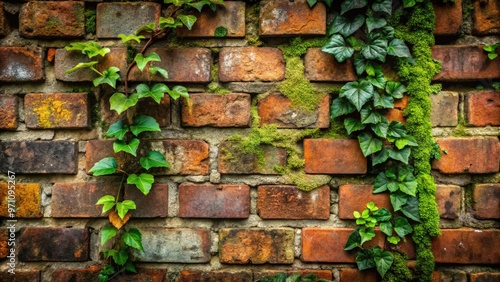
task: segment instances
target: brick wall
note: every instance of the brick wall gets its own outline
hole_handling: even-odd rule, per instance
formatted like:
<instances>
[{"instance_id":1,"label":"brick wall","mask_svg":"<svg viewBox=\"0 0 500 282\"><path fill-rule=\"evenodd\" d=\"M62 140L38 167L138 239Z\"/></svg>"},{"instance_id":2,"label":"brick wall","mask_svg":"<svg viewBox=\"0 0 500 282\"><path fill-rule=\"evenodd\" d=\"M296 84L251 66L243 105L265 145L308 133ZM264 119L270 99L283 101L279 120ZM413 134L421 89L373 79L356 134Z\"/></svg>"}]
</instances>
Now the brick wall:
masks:
<instances>
[{"instance_id":1,"label":"brick wall","mask_svg":"<svg viewBox=\"0 0 500 282\"><path fill-rule=\"evenodd\" d=\"M186 84L191 94L191 104L165 98L160 105L143 105L140 110L159 119L162 131L151 135L151 144L164 152L172 168L158 172L156 182L149 197L140 196L134 189L126 190L126 197L134 198L139 207L129 223L142 229L146 254L133 257L141 271L126 281L232 281L248 281L280 271L314 273L323 278L339 281L377 281L376 272L359 272L354 267L354 255L343 251L347 237L354 227L352 211L363 209L366 202L373 201L380 206L389 207L388 196L371 194L374 176L356 141L345 139L305 139L298 142L308 176L328 176L332 181L310 192L300 191L273 169L287 162L287 152L281 148L265 147L263 165L253 155L228 155L231 149L229 136L250 133L253 106L262 124L276 124L281 129L329 128L329 104L335 93L330 94L313 113L304 113L276 90L276 85L286 77L283 53L277 46L296 36L322 37L326 32L327 12L322 3L310 10L304 0L226 1L226 7L214 13L206 11L198 15L200 24L190 30L178 30L178 41L154 46L170 76L164 82ZM0 215L4 224L7 215L7 171L16 172L17 220L16 224L17 258L16 281L94 281L101 267L99 233L107 221L94 204L99 197L116 189L114 177L94 178L86 173L95 162L112 153L111 141L103 139L104 128L117 118L109 109L109 94L91 86L92 75L82 70L69 75L63 73L83 59L62 48L70 42L94 39L114 50L100 66L118 65L124 72L126 52L116 34L133 32L140 25L156 20L162 13L161 1L136 1L131 3L96 0L80 1L0 1ZM500 90L491 89L493 82L500 80L500 59L489 61L481 46L500 41L500 5L498 1L457 1L453 4L435 4L437 23L433 56L444 64L434 81L443 85L442 92L431 96L433 135L446 154L432 164L437 190L436 198L441 218L442 237L434 238L432 248L436 261L435 281L498 281L500 274L500 173ZM333 57L311 47L304 56L305 74L315 87L338 86L357 77L352 68L334 62ZM0 234L1 282L12 278L6 271L9 233L3 228ZM216 26L226 26L229 34L223 39L212 37ZM88 11L96 11L95 30L88 30ZM229 94L216 94L209 90L215 82L225 88ZM409 241L400 247L414 259L413 243ZM403 120L402 106L393 112L395 119ZM132 81L144 81L138 72L132 75ZM273 11L282 11L278 20L272 18Z\"/></svg>"}]
</instances>

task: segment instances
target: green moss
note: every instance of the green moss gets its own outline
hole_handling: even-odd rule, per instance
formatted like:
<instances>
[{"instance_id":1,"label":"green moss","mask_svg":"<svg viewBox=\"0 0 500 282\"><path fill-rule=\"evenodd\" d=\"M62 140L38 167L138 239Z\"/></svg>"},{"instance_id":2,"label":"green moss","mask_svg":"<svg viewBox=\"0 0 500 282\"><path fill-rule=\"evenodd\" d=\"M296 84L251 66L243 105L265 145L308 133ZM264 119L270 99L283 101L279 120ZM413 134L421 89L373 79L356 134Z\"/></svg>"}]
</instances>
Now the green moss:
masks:
<instances>
[{"instance_id":1,"label":"green moss","mask_svg":"<svg viewBox=\"0 0 500 282\"><path fill-rule=\"evenodd\" d=\"M92 34L96 32L96 11L94 10L89 10L84 13L85 17L85 27L86 33L90 33Z\"/></svg>"},{"instance_id":2,"label":"green moss","mask_svg":"<svg viewBox=\"0 0 500 282\"><path fill-rule=\"evenodd\" d=\"M329 39L328 37L324 37L304 40L299 37L293 39L289 44L283 45L278 46L282 50L285 60L296 57L300 57L306 54L308 48L317 48L321 47L327 43Z\"/></svg>"},{"instance_id":3,"label":"green moss","mask_svg":"<svg viewBox=\"0 0 500 282\"><path fill-rule=\"evenodd\" d=\"M133 62L135 57L137 53L137 50L133 47L131 45L127 44L127 50L126 59L127 65L129 65Z\"/></svg>"},{"instance_id":4,"label":"green moss","mask_svg":"<svg viewBox=\"0 0 500 282\"><path fill-rule=\"evenodd\" d=\"M459 114L458 117L458 122L456 127L452 132L452 136L457 137L459 137L468 136L468 135L465 129L468 125L464 118L462 114Z\"/></svg>"},{"instance_id":5,"label":"green moss","mask_svg":"<svg viewBox=\"0 0 500 282\"><path fill-rule=\"evenodd\" d=\"M62 22L57 18L52 16L49 16L49 17L46 24L48 29L49 27L50 29L55 28L61 26L62 26Z\"/></svg>"},{"instance_id":6,"label":"green moss","mask_svg":"<svg viewBox=\"0 0 500 282\"><path fill-rule=\"evenodd\" d=\"M413 276L407 265L408 259L404 253L394 252L393 254L394 258L393 262L390 268L386 274L383 278L382 282L395 282L412 281Z\"/></svg>"},{"instance_id":7,"label":"green moss","mask_svg":"<svg viewBox=\"0 0 500 282\"><path fill-rule=\"evenodd\" d=\"M462 3L462 18L465 19L469 18L471 15L474 9L474 6L472 0L463 0Z\"/></svg>"}]
</instances>

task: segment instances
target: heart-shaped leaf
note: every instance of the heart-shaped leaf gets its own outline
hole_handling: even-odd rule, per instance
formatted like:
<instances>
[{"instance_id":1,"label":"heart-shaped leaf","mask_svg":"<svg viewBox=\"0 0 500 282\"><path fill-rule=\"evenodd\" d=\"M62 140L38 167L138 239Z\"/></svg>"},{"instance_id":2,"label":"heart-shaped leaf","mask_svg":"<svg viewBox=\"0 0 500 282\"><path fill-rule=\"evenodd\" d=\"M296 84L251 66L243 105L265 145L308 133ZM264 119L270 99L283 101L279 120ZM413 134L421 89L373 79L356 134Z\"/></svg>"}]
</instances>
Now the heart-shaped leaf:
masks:
<instances>
[{"instance_id":1,"label":"heart-shaped leaf","mask_svg":"<svg viewBox=\"0 0 500 282\"><path fill-rule=\"evenodd\" d=\"M361 238L359 234L359 229L361 228L356 228L349 236L345 246L344 250L348 251L360 246Z\"/></svg>"},{"instance_id":2,"label":"heart-shaped leaf","mask_svg":"<svg viewBox=\"0 0 500 282\"><path fill-rule=\"evenodd\" d=\"M108 226L104 228L103 229L101 232L101 245L103 245L110 239L114 237L117 233L118 229L116 227L110 226Z\"/></svg>"},{"instance_id":3,"label":"heart-shaped leaf","mask_svg":"<svg viewBox=\"0 0 500 282\"><path fill-rule=\"evenodd\" d=\"M107 175L115 173L118 166L116 159L112 157L108 157L102 159L93 166L89 171L89 173L91 173L95 176Z\"/></svg>"},{"instance_id":4,"label":"heart-shaped leaf","mask_svg":"<svg viewBox=\"0 0 500 282\"><path fill-rule=\"evenodd\" d=\"M395 38L391 40L391 41L387 47L387 54L397 57L401 58L402 57L407 57L407 58L411 57L411 54L409 49L406 45L401 39Z\"/></svg>"},{"instance_id":5,"label":"heart-shaped leaf","mask_svg":"<svg viewBox=\"0 0 500 282\"><path fill-rule=\"evenodd\" d=\"M394 230L398 235L399 237L403 238L407 235L411 233L413 230L410 224L406 218L402 217L398 217L395 222L394 226Z\"/></svg>"},{"instance_id":6,"label":"heart-shaped leaf","mask_svg":"<svg viewBox=\"0 0 500 282\"><path fill-rule=\"evenodd\" d=\"M120 120L115 123L111 125L105 135L108 137L114 137L118 139L119 140L123 140L124 137L129 130L128 131L128 126L122 121L124 120Z\"/></svg>"},{"instance_id":7,"label":"heart-shaped leaf","mask_svg":"<svg viewBox=\"0 0 500 282\"><path fill-rule=\"evenodd\" d=\"M125 232L122 236L124 243L129 246L137 249L143 252L145 252L144 251L142 243L142 235L139 231L139 230L135 228L130 228L129 232Z\"/></svg>"},{"instance_id":8,"label":"heart-shaped leaf","mask_svg":"<svg viewBox=\"0 0 500 282\"><path fill-rule=\"evenodd\" d=\"M159 104L161 103L161 99L164 97L164 93L165 93L170 90L169 89L166 85L161 83L158 83L154 85L152 89L148 89L150 88L145 84L139 84L136 88L137 93L139 96L139 98L149 97L153 99Z\"/></svg>"},{"instance_id":9,"label":"heart-shaped leaf","mask_svg":"<svg viewBox=\"0 0 500 282\"><path fill-rule=\"evenodd\" d=\"M373 2L372 9L375 12L381 12L391 16L392 12L392 0L376 0L374 4Z\"/></svg>"},{"instance_id":10,"label":"heart-shaped leaf","mask_svg":"<svg viewBox=\"0 0 500 282\"><path fill-rule=\"evenodd\" d=\"M179 98L180 97L189 98L189 96L187 88L182 86L174 86L173 90L167 91L171 97L175 100Z\"/></svg>"},{"instance_id":11,"label":"heart-shaped leaf","mask_svg":"<svg viewBox=\"0 0 500 282\"><path fill-rule=\"evenodd\" d=\"M343 14L353 9L356 9L365 7L367 4L367 0L346 0L342 2L341 7L341 14Z\"/></svg>"},{"instance_id":12,"label":"heart-shaped leaf","mask_svg":"<svg viewBox=\"0 0 500 282\"><path fill-rule=\"evenodd\" d=\"M136 136L145 131L150 131L152 132L157 131L161 131L159 125L156 120L152 117L144 115L143 115L136 117L134 120L134 124L130 126L130 129L132 133Z\"/></svg>"},{"instance_id":13,"label":"heart-shaped leaf","mask_svg":"<svg viewBox=\"0 0 500 282\"><path fill-rule=\"evenodd\" d=\"M157 151L151 151L145 156L147 157L142 157L140 158L140 162L141 166L147 170L148 170L153 167L164 167L169 168L170 166L166 160L163 154Z\"/></svg>"},{"instance_id":14,"label":"heart-shaped leaf","mask_svg":"<svg viewBox=\"0 0 500 282\"><path fill-rule=\"evenodd\" d=\"M140 140L136 138L134 138L128 143L124 142L126 141L116 140L113 144L113 149L115 153L117 153L121 151L123 151L130 154L134 156L136 156L136 152L140 143Z\"/></svg>"},{"instance_id":15,"label":"heart-shaped leaf","mask_svg":"<svg viewBox=\"0 0 500 282\"><path fill-rule=\"evenodd\" d=\"M381 150L382 150L383 146L382 140L378 138L367 132L364 132L358 136L358 140L360 144L360 146L364 156L366 157Z\"/></svg>"},{"instance_id":16,"label":"heart-shaped leaf","mask_svg":"<svg viewBox=\"0 0 500 282\"><path fill-rule=\"evenodd\" d=\"M336 16L334 20L331 26L332 26L331 31L329 31L333 34L338 34L336 33L343 35L344 37L348 37L349 36L355 32L363 26L365 19L363 15L359 14L354 18L354 19L350 20L340 15Z\"/></svg>"},{"instance_id":17,"label":"heart-shaped leaf","mask_svg":"<svg viewBox=\"0 0 500 282\"><path fill-rule=\"evenodd\" d=\"M116 205L116 210L118 214L119 217L123 220L124 220L125 216L128 212L130 210L134 210L136 209L136 205L134 201L130 200L125 200L122 202L118 202Z\"/></svg>"},{"instance_id":18,"label":"heart-shaped leaf","mask_svg":"<svg viewBox=\"0 0 500 282\"><path fill-rule=\"evenodd\" d=\"M349 135L353 132L357 131L362 130L364 129L366 125L362 124L359 120L354 118L349 117L345 119L344 120L344 126L347 131Z\"/></svg>"},{"instance_id":19,"label":"heart-shaped leaf","mask_svg":"<svg viewBox=\"0 0 500 282\"><path fill-rule=\"evenodd\" d=\"M419 210L418 206L419 202L417 197L409 197L405 205L402 206L401 211L405 216L417 222L420 222Z\"/></svg>"},{"instance_id":20,"label":"heart-shaped leaf","mask_svg":"<svg viewBox=\"0 0 500 282\"><path fill-rule=\"evenodd\" d=\"M157 75L155 74L160 73L164 78L168 79L168 71L160 67L156 66L150 66L149 70L152 75Z\"/></svg>"},{"instance_id":21,"label":"heart-shaped leaf","mask_svg":"<svg viewBox=\"0 0 500 282\"><path fill-rule=\"evenodd\" d=\"M148 194L154 182L154 176L150 174L143 173L139 175L133 174L129 175L127 179L127 184L134 184L144 195Z\"/></svg>"},{"instance_id":22,"label":"heart-shaped leaf","mask_svg":"<svg viewBox=\"0 0 500 282\"><path fill-rule=\"evenodd\" d=\"M377 60L383 62L385 62L386 57L387 53L387 40L379 39L375 39L377 40L373 40L370 44L367 44L362 48L361 53L365 58L365 59L372 60Z\"/></svg>"},{"instance_id":23,"label":"heart-shaped leaf","mask_svg":"<svg viewBox=\"0 0 500 282\"><path fill-rule=\"evenodd\" d=\"M142 53L138 53L135 57L134 59L137 64L137 67L142 71L143 71L148 62L155 61L161 61L161 58L154 52L150 52L145 58Z\"/></svg>"},{"instance_id":24,"label":"heart-shaped leaf","mask_svg":"<svg viewBox=\"0 0 500 282\"><path fill-rule=\"evenodd\" d=\"M389 252L385 251L381 253L381 255L374 256L375 265L377 270L382 277L384 277L386 273L389 269L391 266L393 262L393 255Z\"/></svg>"},{"instance_id":25,"label":"heart-shaped leaf","mask_svg":"<svg viewBox=\"0 0 500 282\"><path fill-rule=\"evenodd\" d=\"M119 74L120 69L114 66L110 67L102 73L102 76L100 76L93 80L93 84L96 88L99 85L103 84L107 84L111 86L112 88L116 88L116 81L120 79L120 75Z\"/></svg>"},{"instance_id":26,"label":"heart-shaped leaf","mask_svg":"<svg viewBox=\"0 0 500 282\"><path fill-rule=\"evenodd\" d=\"M191 30L193 26L197 19L196 16L192 15L188 15L180 14L178 17L181 22L189 29L187 30Z\"/></svg>"},{"instance_id":27,"label":"heart-shaped leaf","mask_svg":"<svg viewBox=\"0 0 500 282\"><path fill-rule=\"evenodd\" d=\"M366 20L366 25L369 33L373 31L375 29L380 28L386 25L387 23L387 21L386 20L382 18L368 17Z\"/></svg>"},{"instance_id":28,"label":"heart-shaped leaf","mask_svg":"<svg viewBox=\"0 0 500 282\"><path fill-rule=\"evenodd\" d=\"M330 54L334 55L335 59L340 63L343 62L352 56L354 52L354 48L348 46L341 35L333 35L330 39L328 43L322 47L322 51Z\"/></svg>"},{"instance_id":29,"label":"heart-shaped leaf","mask_svg":"<svg viewBox=\"0 0 500 282\"><path fill-rule=\"evenodd\" d=\"M115 92L110 98L110 108L111 110L115 110L118 114L120 114L129 108L136 105L138 101L139 98L137 93L132 94L127 98L123 93Z\"/></svg>"},{"instance_id":30,"label":"heart-shaped leaf","mask_svg":"<svg viewBox=\"0 0 500 282\"><path fill-rule=\"evenodd\" d=\"M331 119L341 116L349 114L355 111L357 109L345 98L339 98L341 97L334 99L331 106L331 113L330 115Z\"/></svg>"},{"instance_id":31,"label":"heart-shaped leaf","mask_svg":"<svg viewBox=\"0 0 500 282\"><path fill-rule=\"evenodd\" d=\"M115 200L114 196L110 195L106 195L102 197L97 201L96 205L103 205L102 212L102 214L104 214L115 206Z\"/></svg>"},{"instance_id":32,"label":"heart-shaped leaf","mask_svg":"<svg viewBox=\"0 0 500 282\"><path fill-rule=\"evenodd\" d=\"M358 111L360 111L364 104L372 98L374 93L374 89L372 85L369 81L365 80L360 80L359 82L355 81L346 83L341 89L339 93L339 97L345 97L355 106Z\"/></svg>"}]
</instances>

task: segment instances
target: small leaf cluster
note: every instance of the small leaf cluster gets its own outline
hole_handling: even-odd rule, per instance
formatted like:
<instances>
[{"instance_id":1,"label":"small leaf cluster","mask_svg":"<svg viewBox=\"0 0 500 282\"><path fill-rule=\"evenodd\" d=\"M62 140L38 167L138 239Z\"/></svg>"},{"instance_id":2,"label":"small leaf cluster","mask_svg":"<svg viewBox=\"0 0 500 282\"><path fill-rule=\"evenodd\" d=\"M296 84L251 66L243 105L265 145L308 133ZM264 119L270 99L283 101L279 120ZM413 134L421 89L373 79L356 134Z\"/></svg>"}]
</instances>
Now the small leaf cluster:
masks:
<instances>
[{"instance_id":1,"label":"small leaf cluster","mask_svg":"<svg viewBox=\"0 0 500 282\"><path fill-rule=\"evenodd\" d=\"M483 50L487 52L487 55L490 60L493 60L498 57L498 54L496 50L500 45L500 43L494 43L496 44L487 45L483 46Z\"/></svg>"},{"instance_id":2,"label":"small leaf cluster","mask_svg":"<svg viewBox=\"0 0 500 282\"><path fill-rule=\"evenodd\" d=\"M303 278L301 274L291 274L289 275L285 273L279 273L272 276L264 277L257 280L254 282L330 282L330 280L322 279L318 278L317 275L313 274L309 274L304 276Z\"/></svg>"}]
</instances>

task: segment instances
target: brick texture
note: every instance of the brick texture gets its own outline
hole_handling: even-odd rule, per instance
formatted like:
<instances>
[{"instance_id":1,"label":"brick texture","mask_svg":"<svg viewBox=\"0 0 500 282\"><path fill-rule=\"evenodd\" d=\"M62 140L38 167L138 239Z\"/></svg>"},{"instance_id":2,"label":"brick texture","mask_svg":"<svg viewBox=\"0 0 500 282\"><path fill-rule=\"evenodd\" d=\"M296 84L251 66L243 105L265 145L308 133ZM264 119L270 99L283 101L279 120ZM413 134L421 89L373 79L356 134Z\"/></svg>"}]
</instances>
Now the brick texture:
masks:
<instances>
[{"instance_id":1,"label":"brick texture","mask_svg":"<svg viewBox=\"0 0 500 282\"><path fill-rule=\"evenodd\" d=\"M335 60L334 56L321 51L321 48L309 48L304 58L305 73L305 77L311 81L326 82L343 82L357 80L357 76L351 60L348 60L343 63L339 63Z\"/></svg>"},{"instance_id":2,"label":"brick texture","mask_svg":"<svg viewBox=\"0 0 500 282\"><path fill-rule=\"evenodd\" d=\"M38 282L42 281L41 279L41 275L40 270L31 269L21 270L17 268L16 268L14 276L6 271L4 271L0 272L0 281L21 282L27 281L34 282Z\"/></svg>"},{"instance_id":3,"label":"brick texture","mask_svg":"<svg viewBox=\"0 0 500 282\"><path fill-rule=\"evenodd\" d=\"M373 187L372 185L352 185L349 184L345 185L341 185L338 190L339 198L339 204L338 217L341 219L354 219L353 212L356 211L362 212L366 207L366 203L370 202L374 202L379 208L386 208L392 211L392 207L388 196L386 193L374 194L372 193Z\"/></svg>"},{"instance_id":4,"label":"brick texture","mask_svg":"<svg viewBox=\"0 0 500 282\"><path fill-rule=\"evenodd\" d=\"M106 194L116 195L118 183L112 184L95 184L82 182L80 183L55 183L52 188L52 217L58 218L75 217L87 218L98 217L104 217L101 213L102 209L102 205L96 205L97 200Z\"/></svg>"},{"instance_id":5,"label":"brick texture","mask_svg":"<svg viewBox=\"0 0 500 282\"><path fill-rule=\"evenodd\" d=\"M283 228L277 229L221 229L219 232L219 258L221 263L236 264L263 264L267 263L272 264L289 264L293 263L294 257L294 233L293 229Z\"/></svg>"},{"instance_id":6,"label":"brick texture","mask_svg":"<svg viewBox=\"0 0 500 282\"><path fill-rule=\"evenodd\" d=\"M184 183L179 186L179 217L204 218L248 218L250 211L250 187L246 185L222 184L218 185L208 184L190 184Z\"/></svg>"},{"instance_id":7,"label":"brick texture","mask_svg":"<svg viewBox=\"0 0 500 282\"><path fill-rule=\"evenodd\" d=\"M254 281L252 277L253 277L252 273L248 271L213 271L207 272L196 270L182 270L178 282L231 282L235 281L244 282L250 282Z\"/></svg>"},{"instance_id":8,"label":"brick texture","mask_svg":"<svg viewBox=\"0 0 500 282\"><path fill-rule=\"evenodd\" d=\"M298 0L291 2L287 0L278 0L276 1L261 1L260 11L259 32L261 36L279 36L302 35L324 35L326 32L326 6L322 3L318 3L311 10L305 0Z\"/></svg>"},{"instance_id":9,"label":"brick texture","mask_svg":"<svg viewBox=\"0 0 500 282\"><path fill-rule=\"evenodd\" d=\"M12 95L2 95L0 98L0 129L9 130L16 130L18 126L18 120L19 122L18 113L18 101L16 96Z\"/></svg>"},{"instance_id":10,"label":"brick texture","mask_svg":"<svg viewBox=\"0 0 500 282\"><path fill-rule=\"evenodd\" d=\"M28 2L23 5L19 14L19 29L20 35L25 37L52 38L83 37L85 34L85 28L84 1L62 1L58 2L52 1L35 1L33 2Z\"/></svg>"},{"instance_id":11,"label":"brick texture","mask_svg":"<svg viewBox=\"0 0 500 282\"><path fill-rule=\"evenodd\" d=\"M11 233L10 233L8 229L8 225L6 225L7 227L0 231L0 259L5 259L10 253L10 246L8 246L9 238Z\"/></svg>"},{"instance_id":12,"label":"brick texture","mask_svg":"<svg viewBox=\"0 0 500 282\"><path fill-rule=\"evenodd\" d=\"M470 276L471 282L492 282L499 281L500 279L500 272L494 272L490 273L484 272L480 272L482 273L471 273Z\"/></svg>"},{"instance_id":13,"label":"brick texture","mask_svg":"<svg viewBox=\"0 0 500 282\"><path fill-rule=\"evenodd\" d=\"M331 271L330 270L308 269L302 269L300 270L271 270L256 272L254 272L254 280L275 275L279 273L286 273L287 275L300 274L302 278L303 277L310 274L314 274L319 279L333 280L333 276Z\"/></svg>"},{"instance_id":14,"label":"brick texture","mask_svg":"<svg viewBox=\"0 0 500 282\"><path fill-rule=\"evenodd\" d=\"M363 155L357 140L351 139L304 139L304 146L305 170L308 173L343 174L363 174L367 172L367 160Z\"/></svg>"},{"instance_id":15,"label":"brick texture","mask_svg":"<svg viewBox=\"0 0 500 282\"><path fill-rule=\"evenodd\" d=\"M11 198L8 191L11 190L15 192L15 205L16 209L15 216L17 218L40 218L43 216L41 208L41 186L37 183L11 183L0 182L0 216L9 218L10 214L8 211L8 205L13 203L8 201Z\"/></svg>"},{"instance_id":16,"label":"brick texture","mask_svg":"<svg viewBox=\"0 0 500 282\"><path fill-rule=\"evenodd\" d=\"M377 271L373 269L372 269L361 271L356 268L342 268L340 271L340 281L356 281L371 282L375 282L379 281L379 277Z\"/></svg>"},{"instance_id":17,"label":"brick texture","mask_svg":"<svg viewBox=\"0 0 500 282\"><path fill-rule=\"evenodd\" d=\"M477 92L467 93L465 98L466 100L466 104L467 122L474 126L485 126L489 125L494 126L500 126L500 91L495 91L483 91Z\"/></svg>"},{"instance_id":18,"label":"brick texture","mask_svg":"<svg viewBox=\"0 0 500 282\"><path fill-rule=\"evenodd\" d=\"M189 126L198 127L202 126L225 127L246 127L250 126L251 120L251 115L250 111L251 103L251 98L249 94L227 94L223 95L202 93L200 94L191 94L189 101L183 99L182 108L182 126Z\"/></svg>"},{"instance_id":19,"label":"brick texture","mask_svg":"<svg viewBox=\"0 0 500 282\"><path fill-rule=\"evenodd\" d=\"M219 147L218 164L218 172L225 174L250 174L254 173L261 174L279 174L275 169L275 166L279 166L283 167L286 166L286 152L284 149L271 146L260 146L263 152L263 156L261 160L256 154L246 154L240 151L235 142L227 141L221 143Z\"/></svg>"},{"instance_id":20,"label":"brick texture","mask_svg":"<svg viewBox=\"0 0 500 282\"><path fill-rule=\"evenodd\" d=\"M41 48L31 47L0 47L0 82L12 82L35 81L39 81L45 78L42 55L43 53Z\"/></svg>"},{"instance_id":21,"label":"brick texture","mask_svg":"<svg viewBox=\"0 0 500 282\"><path fill-rule=\"evenodd\" d=\"M434 126L456 126L458 123L458 116L459 94L456 92L446 91L442 91L435 95L430 95L432 105L431 114L431 124Z\"/></svg>"},{"instance_id":22,"label":"brick texture","mask_svg":"<svg viewBox=\"0 0 500 282\"><path fill-rule=\"evenodd\" d=\"M493 173L499 171L500 145L498 138L494 137L473 137L469 138L440 138L436 140L441 149L447 151L447 154L442 154L442 158L433 162L433 168L438 170L443 173L453 174L462 173L470 173L474 174L481 173Z\"/></svg>"},{"instance_id":23,"label":"brick texture","mask_svg":"<svg viewBox=\"0 0 500 282\"><path fill-rule=\"evenodd\" d=\"M98 275L102 268L99 266L96 265L85 268L75 269L57 269L52 272L52 281L72 281L77 282L94 281L98 281Z\"/></svg>"},{"instance_id":24,"label":"brick texture","mask_svg":"<svg viewBox=\"0 0 500 282\"><path fill-rule=\"evenodd\" d=\"M0 37L6 35L7 31L7 22L5 16L5 14L3 6L4 6L3 2L0 2Z\"/></svg>"},{"instance_id":25,"label":"brick texture","mask_svg":"<svg viewBox=\"0 0 500 282\"><path fill-rule=\"evenodd\" d=\"M482 219L500 219L500 184L479 184L474 187L473 197L474 217Z\"/></svg>"},{"instance_id":26,"label":"brick texture","mask_svg":"<svg viewBox=\"0 0 500 282\"><path fill-rule=\"evenodd\" d=\"M132 218L152 218L159 217L163 218L167 217L168 213L168 184L153 183L151 190L146 197L135 185L128 185L125 190L125 199L133 200L136 204L137 209L132 211Z\"/></svg>"},{"instance_id":27,"label":"brick texture","mask_svg":"<svg viewBox=\"0 0 500 282\"><path fill-rule=\"evenodd\" d=\"M450 185L437 185L436 198L438 210L441 218L448 219L456 219L460 216L461 208L461 203L462 195L460 186Z\"/></svg>"},{"instance_id":28,"label":"brick texture","mask_svg":"<svg viewBox=\"0 0 500 282\"><path fill-rule=\"evenodd\" d=\"M262 185L258 187L258 194L257 209L260 217L266 219L328 219L330 214L330 190L328 186L321 187L309 192L300 191L295 186L283 185Z\"/></svg>"},{"instance_id":29,"label":"brick texture","mask_svg":"<svg viewBox=\"0 0 500 282\"><path fill-rule=\"evenodd\" d=\"M467 282L467 273L463 271L448 271L444 270L446 271L434 271L433 276L433 282L446 282L450 281L459 282Z\"/></svg>"},{"instance_id":30,"label":"brick texture","mask_svg":"<svg viewBox=\"0 0 500 282\"><path fill-rule=\"evenodd\" d=\"M461 26L463 21L462 18L462 0L457 0L452 3L441 3L433 2L433 5L436 18L436 25L434 30L434 34L438 36L448 36L457 35L460 31Z\"/></svg>"},{"instance_id":31,"label":"brick texture","mask_svg":"<svg viewBox=\"0 0 500 282\"><path fill-rule=\"evenodd\" d=\"M474 8L473 13L473 34L480 35L496 34L500 34L500 3L497 1L473 1Z\"/></svg>"}]
</instances>

